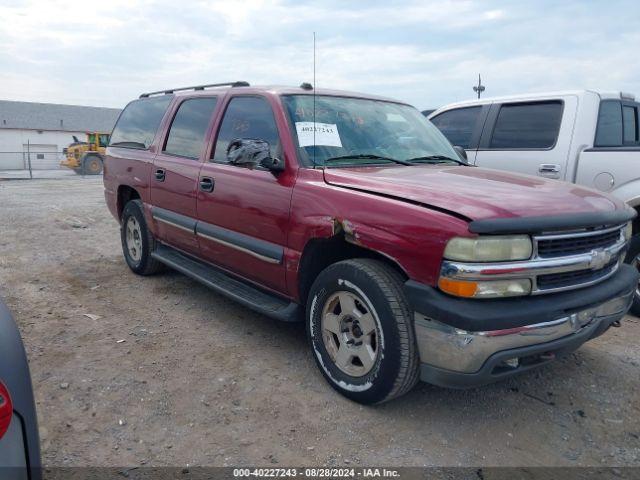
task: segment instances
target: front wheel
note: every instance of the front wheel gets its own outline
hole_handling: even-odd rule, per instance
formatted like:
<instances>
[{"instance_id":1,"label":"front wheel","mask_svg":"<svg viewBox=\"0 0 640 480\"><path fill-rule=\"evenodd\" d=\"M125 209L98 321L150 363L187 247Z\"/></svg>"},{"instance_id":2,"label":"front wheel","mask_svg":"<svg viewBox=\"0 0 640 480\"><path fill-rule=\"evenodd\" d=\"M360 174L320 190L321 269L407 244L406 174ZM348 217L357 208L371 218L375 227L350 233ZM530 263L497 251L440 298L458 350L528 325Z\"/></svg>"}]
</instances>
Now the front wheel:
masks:
<instances>
[{"instance_id":1,"label":"front wheel","mask_svg":"<svg viewBox=\"0 0 640 480\"><path fill-rule=\"evenodd\" d=\"M419 364L411 310L402 289L402 277L393 269L380 261L368 259L345 260L327 267L318 277L311 288L307 309L307 330L316 363L331 386L346 397L363 404L381 403L402 395L409 391L418 380Z\"/></svg>"},{"instance_id":2,"label":"front wheel","mask_svg":"<svg viewBox=\"0 0 640 480\"><path fill-rule=\"evenodd\" d=\"M636 234L631 238L627 255L625 259L625 262L632 265L640 272L640 234ZM637 317L640 317L640 282L636 287L634 299L630 312Z\"/></svg>"}]
</instances>

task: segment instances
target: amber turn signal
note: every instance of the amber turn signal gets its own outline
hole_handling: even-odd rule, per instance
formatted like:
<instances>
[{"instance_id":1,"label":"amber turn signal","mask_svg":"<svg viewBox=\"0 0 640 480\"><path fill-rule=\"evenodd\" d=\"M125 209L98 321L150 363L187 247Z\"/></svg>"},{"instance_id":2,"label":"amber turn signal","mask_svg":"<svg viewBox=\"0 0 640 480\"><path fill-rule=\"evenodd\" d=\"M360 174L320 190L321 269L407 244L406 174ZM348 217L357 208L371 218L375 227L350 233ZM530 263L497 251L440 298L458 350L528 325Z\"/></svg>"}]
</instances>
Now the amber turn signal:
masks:
<instances>
[{"instance_id":1,"label":"amber turn signal","mask_svg":"<svg viewBox=\"0 0 640 480\"><path fill-rule=\"evenodd\" d=\"M454 280L452 279L441 277L439 280L438 285L441 290L449 294L461 297L473 297L476 293L478 285L477 282L469 281Z\"/></svg>"}]
</instances>

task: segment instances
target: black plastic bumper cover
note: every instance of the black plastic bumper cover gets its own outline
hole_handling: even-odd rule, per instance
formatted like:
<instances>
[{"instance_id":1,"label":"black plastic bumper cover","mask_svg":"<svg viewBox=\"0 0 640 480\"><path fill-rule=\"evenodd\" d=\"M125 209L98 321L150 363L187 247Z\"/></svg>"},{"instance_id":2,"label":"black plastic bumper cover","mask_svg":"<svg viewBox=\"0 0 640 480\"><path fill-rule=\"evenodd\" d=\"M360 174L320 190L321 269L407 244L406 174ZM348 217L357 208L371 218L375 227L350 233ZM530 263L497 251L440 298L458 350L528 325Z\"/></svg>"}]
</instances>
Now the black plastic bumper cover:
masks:
<instances>
[{"instance_id":1,"label":"black plastic bumper cover","mask_svg":"<svg viewBox=\"0 0 640 480\"><path fill-rule=\"evenodd\" d=\"M633 267L625 264L621 266L615 275L599 284L593 286L575 290L545 295L503 299L475 300L456 298L445 294L432 287L410 280L405 283L404 289L408 299L415 311L425 316L457 328L470 331L500 330L534 324L543 321L562 317L574 312L606 301L636 288L639 275Z\"/></svg>"}]
</instances>

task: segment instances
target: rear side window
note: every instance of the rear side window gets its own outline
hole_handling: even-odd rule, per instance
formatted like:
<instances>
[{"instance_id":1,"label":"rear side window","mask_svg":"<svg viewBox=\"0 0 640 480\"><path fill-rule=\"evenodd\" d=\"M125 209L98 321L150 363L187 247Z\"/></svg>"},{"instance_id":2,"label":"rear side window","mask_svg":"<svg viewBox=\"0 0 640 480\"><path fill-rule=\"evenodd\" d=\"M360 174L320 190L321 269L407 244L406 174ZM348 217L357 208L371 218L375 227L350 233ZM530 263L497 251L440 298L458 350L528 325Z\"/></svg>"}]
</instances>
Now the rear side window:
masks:
<instances>
[{"instance_id":1,"label":"rear side window","mask_svg":"<svg viewBox=\"0 0 640 480\"><path fill-rule=\"evenodd\" d=\"M279 136L272 110L266 99L259 97L244 97L240 96L232 98L225 112L219 131L213 161L226 164L227 160L226 152L229 144L234 139L258 139L266 141L270 144L271 157L275 157L279 147Z\"/></svg>"},{"instance_id":2,"label":"rear side window","mask_svg":"<svg viewBox=\"0 0 640 480\"><path fill-rule=\"evenodd\" d=\"M561 101L553 101L522 104L504 104L500 108L490 143L490 148L495 149L545 149L553 147L557 139L561 121L563 106Z\"/></svg>"},{"instance_id":3,"label":"rear side window","mask_svg":"<svg viewBox=\"0 0 640 480\"><path fill-rule=\"evenodd\" d=\"M595 142L595 146L622 146L622 107L620 101L603 101L600 104Z\"/></svg>"},{"instance_id":4,"label":"rear side window","mask_svg":"<svg viewBox=\"0 0 640 480\"><path fill-rule=\"evenodd\" d=\"M198 159L203 147L205 134L217 102L215 97L188 99L181 103L171 125L167 138L164 151L169 154L196 159Z\"/></svg>"},{"instance_id":5,"label":"rear side window","mask_svg":"<svg viewBox=\"0 0 640 480\"><path fill-rule=\"evenodd\" d=\"M630 104L615 100L603 100L600 104L594 147L617 147L640 144L640 137L638 129L638 109L639 105L634 103Z\"/></svg>"},{"instance_id":6,"label":"rear side window","mask_svg":"<svg viewBox=\"0 0 640 480\"><path fill-rule=\"evenodd\" d=\"M169 95L142 99L131 102L125 109L120 116L111 136L110 146L115 146L131 148L145 149L149 147L153 141L156 132L170 102L173 97Z\"/></svg>"},{"instance_id":7,"label":"rear side window","mask_svg":"<svg viewBox=\"0 0 640 480\"><path fill-rule=\"evenodd\" d=\"M465 148L469 148L472 135L479 115L481 110L480 106L445 111L430 120L445 136L451 143L451 144Z\"/></svg>"}]
</instances>

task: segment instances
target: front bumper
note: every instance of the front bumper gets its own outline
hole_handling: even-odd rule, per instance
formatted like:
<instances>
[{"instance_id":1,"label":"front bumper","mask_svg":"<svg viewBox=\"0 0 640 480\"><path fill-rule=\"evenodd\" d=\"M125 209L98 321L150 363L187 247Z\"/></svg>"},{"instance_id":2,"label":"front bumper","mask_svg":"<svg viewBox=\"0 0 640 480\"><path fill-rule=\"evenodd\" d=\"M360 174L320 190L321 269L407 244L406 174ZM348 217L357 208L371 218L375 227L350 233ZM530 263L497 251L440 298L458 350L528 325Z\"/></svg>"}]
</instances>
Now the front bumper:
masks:
<instances>
[{"instance_id":1,"label":"front bumper","mask_svg":"<svg viewBox=\"0 0 640 480\"><path fill-rule=\"evenodd\" d=\"M633 300L633 295L639 276L631 266L623 265L613 277L599 285L574 291L541 297L529 297L517 299L485 300L456 299L443 294L432 288L408 282L405 287L410 302L414 305L416 338L421 361L421 380L438 385L456 388L466 388L486 384L539 366L562 354L575 350L587 341L600 335L625 315Z\"/></svg>"}]
</instances>

